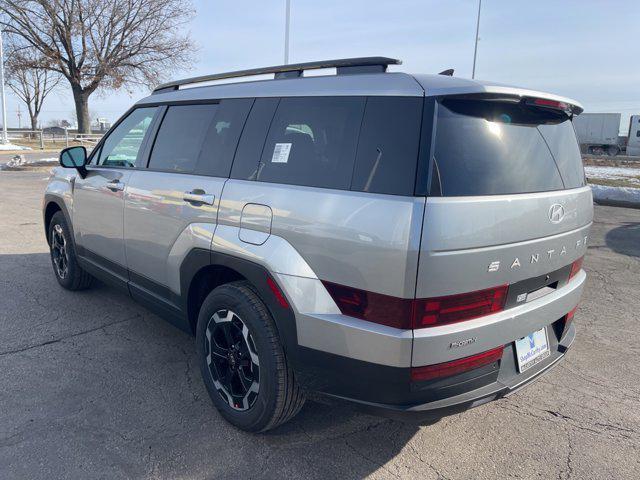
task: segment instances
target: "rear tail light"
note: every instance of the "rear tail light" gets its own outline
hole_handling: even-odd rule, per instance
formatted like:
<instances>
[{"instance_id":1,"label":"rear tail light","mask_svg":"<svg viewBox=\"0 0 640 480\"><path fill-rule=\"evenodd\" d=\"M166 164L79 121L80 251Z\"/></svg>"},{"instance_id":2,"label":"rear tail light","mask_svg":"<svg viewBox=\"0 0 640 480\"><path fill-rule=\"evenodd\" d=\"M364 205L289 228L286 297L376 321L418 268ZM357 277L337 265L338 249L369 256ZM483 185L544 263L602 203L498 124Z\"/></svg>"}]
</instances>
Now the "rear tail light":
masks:
<instances>
[{"instance_id":1,"label":"rear tail light","mask_svg":"<svg viewBox=\"0 0 640 480\"><path fill-rule=\"evenodd\" d=\"M571 311L567 313L565 321L566 328L572 322L576 311L578 307L579 306L575 306Z\"/></svg>"},{"instance_id":2,"label":"rear tail light","mask_svg":"<svg viewBox=\"0 0 640 480\"><path fill-rule=\"evenodd\" d=\"M569 279L573 278L581 269L583 264L584 256L578 259L572 263L570 272L569 277Z\"/></svg>"},{"instance_id":3,"label":"rear tail light","mask_svg":"<svg viewBox=\"0 0 640 480\"><path fill-rule=\"evenodd\" d=\"M343 314L380 324L402 329L412 329L437 326L469 320L503 310L507 296L509 286L505 285L489 289L462 294L424 299L405 299L366 291L323 281L325 287Z\"/></svg>"},{"instance_id":4,"label":"rear tail light","mask_svg":"<svg viewBox=\"0 0 640 480\"><path fill-rule=\"evenodd\" d=\"M471 356L451 361L438 364L411 368L411 379L413 382L429 380L451 376L479 368L491 364L500 360L503 353L504 345L500 347Z\"/></svg>"},{"instance_id":5,"label":"rear tail light","mask_svg":"<svg viewBox=\"0 0 640 480\"><path fill-rule=\"evenodd\" d=\"M424 299L417 299L415 303L413 323L413 328L431 327L464 321L490 314L503 310L507 296L508 286L503 285L494 288L455 295Z\"/></svg>"},{"instance_id":6,"label":"rear tail light","mask_svg":"<svg viewBox=\"0 0 640 480\"><path fill-rule=\"evenodd\" d=\"M413 299L406 299L380 294L323 281L325 287L343 314L380 324L401 329L410 329Z\"/></svg>"}]
</instances>

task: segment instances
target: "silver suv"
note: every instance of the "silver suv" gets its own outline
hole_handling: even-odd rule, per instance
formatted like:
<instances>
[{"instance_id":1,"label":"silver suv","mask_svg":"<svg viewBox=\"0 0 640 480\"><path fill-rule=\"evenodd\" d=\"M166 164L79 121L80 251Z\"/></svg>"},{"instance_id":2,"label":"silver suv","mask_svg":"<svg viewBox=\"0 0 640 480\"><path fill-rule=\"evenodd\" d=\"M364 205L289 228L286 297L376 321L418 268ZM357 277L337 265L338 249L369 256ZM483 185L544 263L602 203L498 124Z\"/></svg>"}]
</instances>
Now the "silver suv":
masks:
<instances>
[{"instance_id":1,"label":"silver suv","mask_svg":"<svg viewBox=\"0 0 640 480\"><path fill-rule=\"evenodd\" d=\"M575 101L540 92L442 75L412 75L385 71L398 60L376 57L281 66L194 78L163 85L131 107L88 156L83 147L66 148L44 194L44 222L55 274L62 287L73 290L90 287L94 277L120 288L180 328L194 334L203 380L216 407L228 421L246 431L266 431L292 418L302 407L306 392L320 392L389 415L421 420L446 415L508 395L557 364L576 337L572 319L587 277L581 267L592 219L592 195L586 183L571 118L583 110ZM335 74L311 75L304 71L335 67ZM271 74L274 79L257 79L257 74Z\"/></svg>"}]
</instances>

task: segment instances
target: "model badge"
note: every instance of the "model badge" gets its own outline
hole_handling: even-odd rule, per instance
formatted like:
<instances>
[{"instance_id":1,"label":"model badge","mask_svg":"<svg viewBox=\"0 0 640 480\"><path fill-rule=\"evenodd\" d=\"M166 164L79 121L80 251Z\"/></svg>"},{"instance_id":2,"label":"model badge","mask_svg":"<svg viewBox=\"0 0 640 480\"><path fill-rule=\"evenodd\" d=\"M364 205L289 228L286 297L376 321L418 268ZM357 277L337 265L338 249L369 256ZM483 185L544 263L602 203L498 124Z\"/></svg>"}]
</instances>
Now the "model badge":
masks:
<instances>
[{"instance_id":1,"label":"model badge","mask_svg":"<svg viewBox=\"0 0 640 480\"><path fill-rule=\"evenodd\" d=\"M450 348L457 348L466 346L474 343L477 341L477 337L471 337L473 338L464 339L466 340L455 341L450 344Z\"/></svg>"},{"instance_id":2,"label":"model badge","mask_svg":"<svg viewBox=\"0 0 640 480\"><path fill-rule=\"evenodd\" d=\"M564 208L561 204L553 204L550 208L548 214L550 221L555 224L560 223L564 217L565 213Z\"/></svg>"},{"instance_id":3,"label":"model badge","mask_svg":"<svg viewBox=\"0 0 640 480\"><path fill-rule=\"evenodd\" d=\"M550 261L554 261L557 258L568 255L569 249L563 244L559 250L556 248L547 250L541 253L539 252L532 253L525 257L515 257L513 261L510 264L510 270L516 271L523 267L523 265L530 264L536 264L546 259ZM588 238L588 236L585 236L575 241L575 247L569 247L575 250L586 249ZM498 272L501 267L501 261L497 260L490 263L487 268L487 272Z\"/></svg>"}]
</instances>

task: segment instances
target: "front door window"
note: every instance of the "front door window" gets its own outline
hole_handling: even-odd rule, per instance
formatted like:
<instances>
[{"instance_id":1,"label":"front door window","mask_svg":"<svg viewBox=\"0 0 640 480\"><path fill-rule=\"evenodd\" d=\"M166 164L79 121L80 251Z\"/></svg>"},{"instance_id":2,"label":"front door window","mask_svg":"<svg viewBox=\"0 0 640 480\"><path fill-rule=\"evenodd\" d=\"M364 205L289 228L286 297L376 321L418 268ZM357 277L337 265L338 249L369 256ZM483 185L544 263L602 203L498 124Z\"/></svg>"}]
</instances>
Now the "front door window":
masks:
<instances>
[{"instance_id":1,"label":"front door window","mask_svg":"<svg viewBox=\"0 0 640 480\"><path fill-rule=\"evenodd\" d=\"M104 142L97 160L97 165L126 168L134 168L140 159L142 143L156 111L158 107L148 107L146 108L138 108L128 115L109 135Z\"/></svg>"}]
</instances>

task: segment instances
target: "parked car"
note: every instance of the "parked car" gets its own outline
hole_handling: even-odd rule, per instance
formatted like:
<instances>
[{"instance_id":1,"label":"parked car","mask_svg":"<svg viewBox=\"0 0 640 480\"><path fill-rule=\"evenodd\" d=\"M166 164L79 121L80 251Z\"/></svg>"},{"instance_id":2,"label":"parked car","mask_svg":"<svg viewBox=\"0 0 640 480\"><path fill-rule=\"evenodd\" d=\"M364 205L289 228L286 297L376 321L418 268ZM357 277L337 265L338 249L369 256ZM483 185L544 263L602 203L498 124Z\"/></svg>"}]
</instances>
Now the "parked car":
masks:
<instances>
[{"instance_id":1,"label":"parked car","mask_svg":"<svg viewBox=\"0 0 640 480\"><path fill-rule=\"evenodd\" d=\"M95 277L114 285L194 336L203 380L216 408L230 423L248 431L266 431L296 416L310 390L348 401L384 415L421 420L446 415L512 394L562 360L575 338L573 318L587 277L581 267L593 217L591 190L587 187L571 118L583 111L577 102L550 94L442 75L413 75L385 70L397 60L375 57L281 66L201 77L168 83L134 105L87 156L83 147L66 148L44 194L44 224L55 275L61 286L74 291L90 287ZM304 70L335 67L335 75L304 77ZM276 75L273 80L239 81L264 72Z\"/></svg>"}]
</instances>

